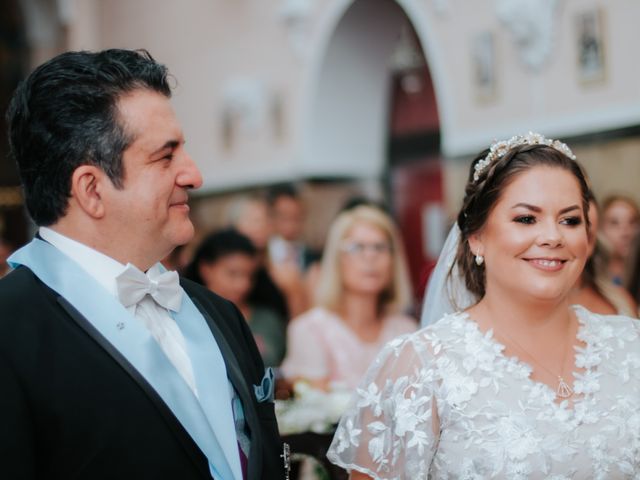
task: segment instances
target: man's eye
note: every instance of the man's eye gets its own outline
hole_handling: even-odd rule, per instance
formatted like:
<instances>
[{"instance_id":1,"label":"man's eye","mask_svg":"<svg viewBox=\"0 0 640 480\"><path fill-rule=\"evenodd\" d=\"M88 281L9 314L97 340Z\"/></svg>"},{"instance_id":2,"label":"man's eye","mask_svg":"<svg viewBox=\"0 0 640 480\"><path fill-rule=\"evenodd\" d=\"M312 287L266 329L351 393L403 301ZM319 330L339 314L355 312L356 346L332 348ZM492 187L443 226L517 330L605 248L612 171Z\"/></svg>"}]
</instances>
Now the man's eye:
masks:
<instances>
[{"instance_id":1,"label":"man's eye","mask_svg":"<svg viewBox=\"0 0 640 480\"><path fill-rule=\"evenodd\" d=\"M522 215L524 216L519 216L514 219L514 221L518 223L529 224L534 224L536 220L534 216L530 215Z\"/></svg>"}]
</instances>

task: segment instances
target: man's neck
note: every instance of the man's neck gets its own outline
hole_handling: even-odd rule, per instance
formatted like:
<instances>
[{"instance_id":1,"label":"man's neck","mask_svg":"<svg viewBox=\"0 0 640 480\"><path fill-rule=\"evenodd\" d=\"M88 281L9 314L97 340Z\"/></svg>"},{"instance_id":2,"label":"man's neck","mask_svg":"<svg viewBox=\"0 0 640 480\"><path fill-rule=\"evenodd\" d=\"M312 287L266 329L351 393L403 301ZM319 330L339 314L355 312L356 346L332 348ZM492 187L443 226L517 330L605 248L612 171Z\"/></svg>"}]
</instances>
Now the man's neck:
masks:
<instances>
[{"instance_id":1,"label":"man's neck","mask_svg":"<svg viewBox=\"0 0 640 480\"><path fill-rule=\"evenodd\" d=\"M123 246L111 240L109 236L101 234L92 229L90 225L86 225L85 228L76 228L61 221L47 228L74 241L82 244L124 265L130 263L145 273L153 264L157 263L157 260L150 259L143 255L134 255L130 250L126 251Z\"/></svg>"}]
</instances>

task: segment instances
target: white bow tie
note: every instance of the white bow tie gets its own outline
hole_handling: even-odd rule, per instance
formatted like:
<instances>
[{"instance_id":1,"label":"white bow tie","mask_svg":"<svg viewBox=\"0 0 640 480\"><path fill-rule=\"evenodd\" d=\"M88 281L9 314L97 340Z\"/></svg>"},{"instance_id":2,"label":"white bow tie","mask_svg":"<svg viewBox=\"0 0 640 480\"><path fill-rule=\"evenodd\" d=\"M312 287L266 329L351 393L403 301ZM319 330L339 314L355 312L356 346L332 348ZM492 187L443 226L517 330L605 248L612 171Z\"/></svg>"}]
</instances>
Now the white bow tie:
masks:
<instances>
[{"instance_id":1,"label":"white bow tie","mask_svg":"<svg viewBox=\"0 0 640 480\"><path fill-rule=\"evenodd\" d=\"M126 307L136 304L142 300L148 293L159 305L173 311L179 311L182 299L182 290L179 284L179 278L177 272L173 271L169 271L159 274L156 268L153 268L146 274L131 264L127 264L125 270L116 277L117 290L120 301Z\"/></svg>"}]
</instances>

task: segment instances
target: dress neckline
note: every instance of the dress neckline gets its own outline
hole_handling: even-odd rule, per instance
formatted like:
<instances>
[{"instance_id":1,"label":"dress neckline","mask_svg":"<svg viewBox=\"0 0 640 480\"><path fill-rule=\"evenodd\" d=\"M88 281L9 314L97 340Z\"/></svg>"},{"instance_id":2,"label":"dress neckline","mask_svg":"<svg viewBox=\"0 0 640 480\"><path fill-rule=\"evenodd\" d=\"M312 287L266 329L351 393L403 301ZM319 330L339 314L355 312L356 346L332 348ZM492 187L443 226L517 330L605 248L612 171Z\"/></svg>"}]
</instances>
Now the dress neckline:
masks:
<instances>
[{"instance_id":1,"label":"dress neckline","mask_svg":"<svg viewBox=\"0 0 640 480\"><path fill-rule=\"evenodd\" d=\"M354 339L365 348L380 348L385 342L389 325L389 316L386 315L382 317L380 321L381 323L379 333L377 339L370 341L362 340L357 334L344 320L338 313L323 307L318 307L322 310L333 320L335 324L349 336Z\"/></svg>"},{"instance_id":2,"label":"dress neckline","mask_svg":"<svg viewBox=\"0 0 640 480\"><path fill-rule=\"evenodd\" d=\"M575 392L571 399L558 399L555 389L546 383L531 378L534 368L527 362L516 355L508 355L504 353L506 346L495 338L493 328L483 332L477 322L466 312L456 312L456 316L472 327L477 336L477 340L484 339L496 347L496 360L501 360L505 364L513 364L526 373L526 379L532 387L541 388L552 395L550 403L559 408L565 408L570 411L574 411L576 405L586 398L588 394L576 392L576 381L593 371L597 364L590 364L584 367L584 372L577 371L577 356L580 352L588 349L593 346L589 343L590 335L585 335L589 324L586 318L589 312L579 305L572 305L571 307L575 313L578 323L575 339L585 344L585 347L573 344L573 366L571 372L572 379L571 388Z\"/></svg>"}]
</instances>

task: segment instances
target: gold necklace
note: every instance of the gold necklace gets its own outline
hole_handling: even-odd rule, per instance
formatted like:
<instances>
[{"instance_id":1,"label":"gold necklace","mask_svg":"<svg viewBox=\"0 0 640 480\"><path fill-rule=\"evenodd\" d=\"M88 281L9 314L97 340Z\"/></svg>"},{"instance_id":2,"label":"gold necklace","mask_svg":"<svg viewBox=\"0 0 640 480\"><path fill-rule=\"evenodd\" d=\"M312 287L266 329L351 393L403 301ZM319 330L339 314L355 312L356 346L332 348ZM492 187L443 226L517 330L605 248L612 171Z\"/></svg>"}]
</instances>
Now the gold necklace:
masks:
<instances>
[{"instance_id":1,"label":"gold necklace","mask_svg":"<svg viewBox=\"0 0 640 480\"><path fill-rule=\"evenodd\" d=\"M516 341L504 332L500 331L501 335L527 355L533 360L535 364L543 369L553 376L558 378L559 383L556 389L556 396L565 399L571 397L574 393L570 386L561 375L555 373L543 365L527 350ZM564 369L567 351L566 342L565 344L562 360L561 368Z\"/></svg>"}]
</instances>

